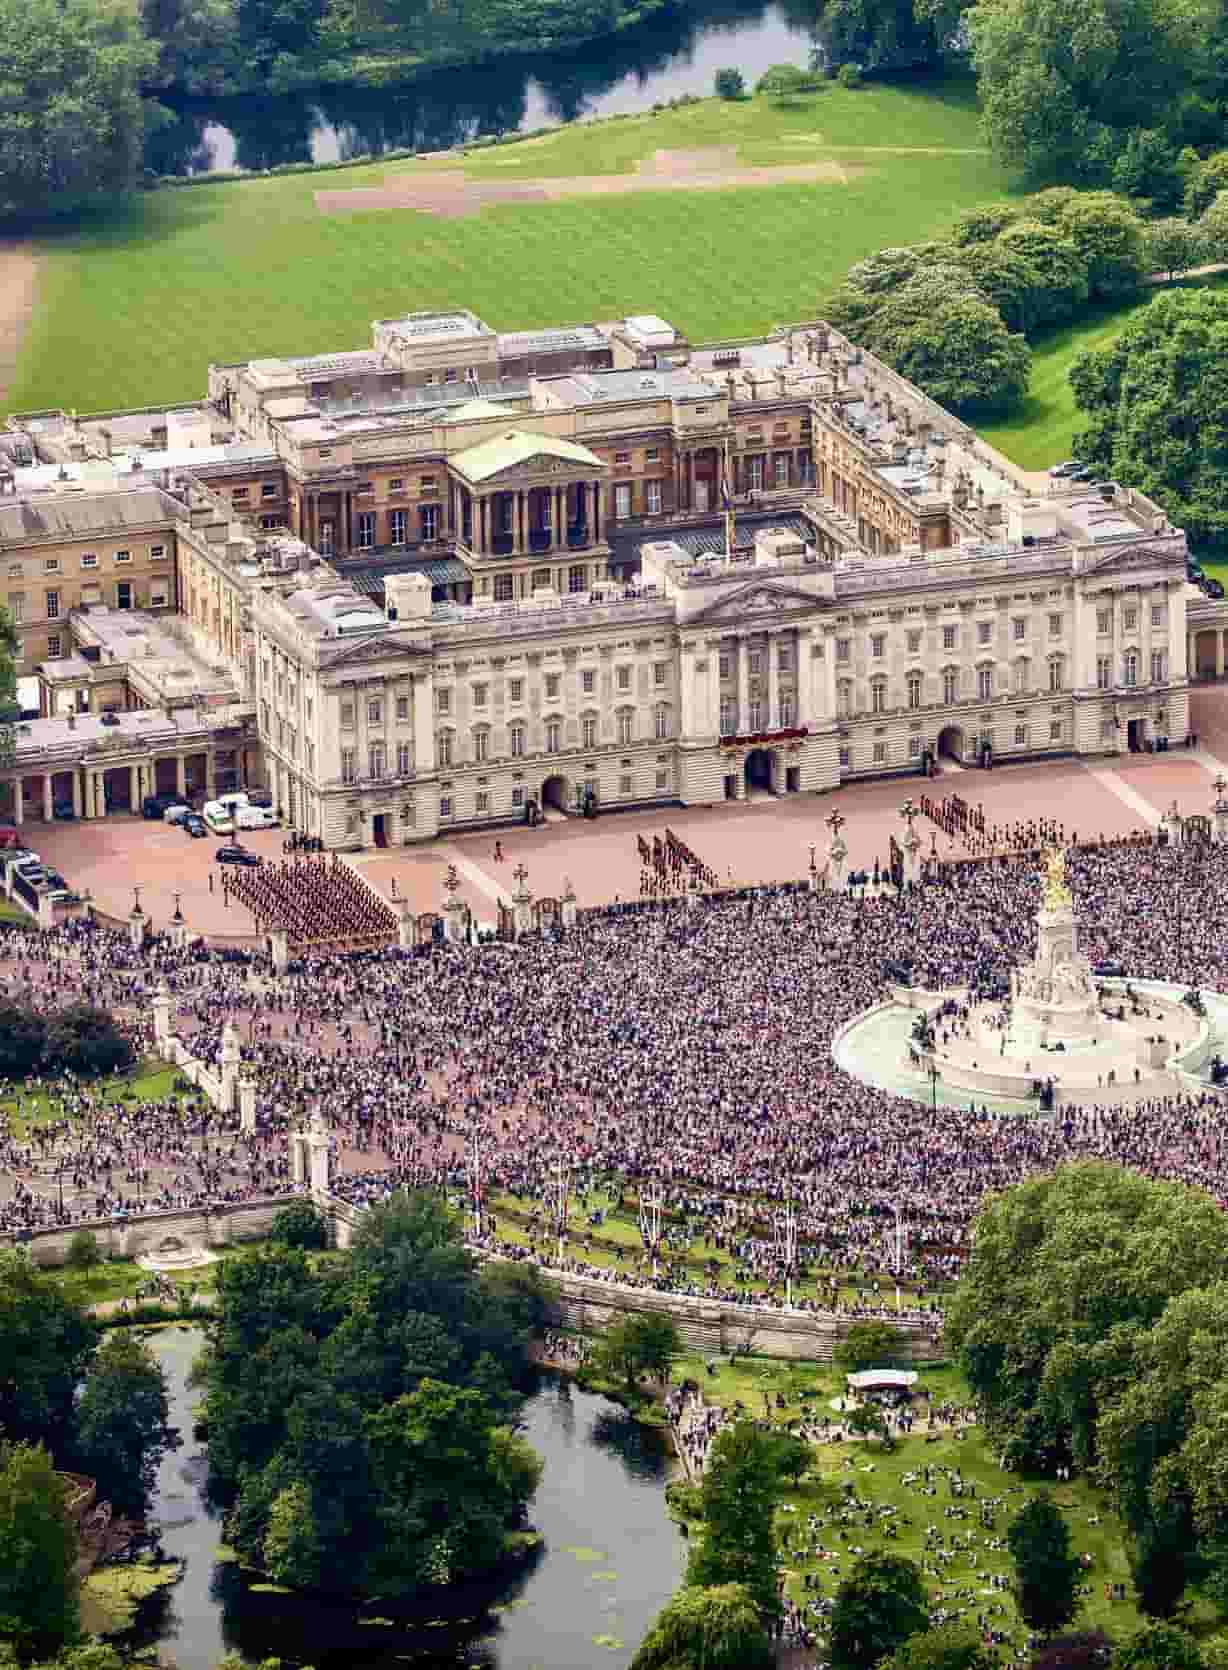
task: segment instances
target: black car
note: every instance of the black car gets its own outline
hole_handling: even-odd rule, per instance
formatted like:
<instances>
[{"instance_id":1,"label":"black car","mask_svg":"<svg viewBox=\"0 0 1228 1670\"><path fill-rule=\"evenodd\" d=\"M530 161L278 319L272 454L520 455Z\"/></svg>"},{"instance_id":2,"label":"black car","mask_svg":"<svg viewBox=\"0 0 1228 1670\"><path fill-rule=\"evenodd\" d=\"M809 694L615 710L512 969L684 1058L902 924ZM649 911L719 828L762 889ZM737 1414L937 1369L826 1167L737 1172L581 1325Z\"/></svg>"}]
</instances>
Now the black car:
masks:
<instances>
[{"instance_id":1,"label":"black car","mask_svg":"<svg viewBox=\"0 0 1228 1670\"><path fill-rule=\"evenodd\" d=\"M180 827L190 836L194 838L202 838L207 836L209 832L204 820L197 813L191 813L181 821Z\"/></svg>"},{"instance_id":2,"label":"black car","mask_svg":"<svg viewBox=\"0 0 1228 1670\"><path fill-rule=\"evenodd\" d=\"M142 803L142 816L148 820L161 820L165 811L171 806L180 803L182 797L175 793L163 793L145 797Z\"/></svg>"},{"instance_id":3,"label":"black car","mask_svg":"<svg viewBox=\"0 0 1228 1670\"><path fill-rule=\"evenodd\" d=\"M223 845L216 849L215 859L218 863L254 867L259 866L262 861L261 856L238 845Z\"/></svg>"}]
</instances>

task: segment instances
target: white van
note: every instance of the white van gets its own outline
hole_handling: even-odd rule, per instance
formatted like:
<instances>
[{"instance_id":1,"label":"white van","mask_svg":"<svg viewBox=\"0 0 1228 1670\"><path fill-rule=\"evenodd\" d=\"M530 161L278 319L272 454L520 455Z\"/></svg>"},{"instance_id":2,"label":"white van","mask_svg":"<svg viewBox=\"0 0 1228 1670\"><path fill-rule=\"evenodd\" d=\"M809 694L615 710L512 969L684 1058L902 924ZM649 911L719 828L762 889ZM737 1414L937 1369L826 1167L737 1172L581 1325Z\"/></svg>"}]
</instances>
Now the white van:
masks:
<instances>
[{"instance_id":1,"label":"white van","mask_svg":"<svg viewBox=\"0 0 1228 1670\"><path fill-rule=\"evenodd\" d=\"M205 804L201 815L210 832L216 834L228 834L233 832L235 826L231 808L219 801L210 801Z\"/></svg>"},{"instance_id":2,"label":"white van","mask_svg":"<svg viewBox=\"0 0 1228 1670\"><path fill-rule=\"evenodd\" d=\"M214 803L230 810L232 814L241 808L247 807L250 803L247 793L242 791L232 791L217 797Z\"/></svg>"},{"instance_id":3,"label":"white van","mask_svg":"<svg viewBox=\"0 0 1228 1670\"><path fill-rule=\"evenodd\" d=\"M247 805L234 809L234 826L236 830L251 830L277 827L278 819L273 809Z\"/></svg>"}]
</instances>

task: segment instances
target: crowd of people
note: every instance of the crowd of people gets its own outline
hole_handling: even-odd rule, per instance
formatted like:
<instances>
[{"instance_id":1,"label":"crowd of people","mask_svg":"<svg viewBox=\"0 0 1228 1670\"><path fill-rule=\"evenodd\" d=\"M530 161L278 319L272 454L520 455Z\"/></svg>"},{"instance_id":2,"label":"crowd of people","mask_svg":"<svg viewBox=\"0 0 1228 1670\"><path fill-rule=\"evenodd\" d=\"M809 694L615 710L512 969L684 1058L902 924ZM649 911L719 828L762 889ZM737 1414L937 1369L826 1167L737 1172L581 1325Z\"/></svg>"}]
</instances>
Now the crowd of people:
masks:
<instances>
[{"instance_id":1,"label":"crowd of people","mask_svg":"<svg viewBox=\"0 0 1228 1670\"><path fill-rule=\"evenodd\" d=\"M308 856L300 853L278 864L225 867L222 871L223 896L236 898L250 910L261 933L285 929L292 946L322 944L339 948L390 943L397 939L397 919L386 903L335 853Z\"/></svg>"},{"instance_id":2,"label":"crowd of people","mask_svg":"<svg viewBox=\"0 0 1228 1670\"><path fill-rule=\"evenodd\" d=\"M654 834L650 844L642 835L637 836L637 848L641 866L639 888L641 898L664 898L685 888L713 889L719 884L716 872L697 857L691 848L666 825L664 838Z\"/></svg>"},{"instance_id":3,"label":"crowd of people","mask_svg":"<svg viewBox=\"0 0 1228 1670\"><path fill-rule=\"evenodd\" d=\"M661 1188L666 1223L691 1249L665 1244L657 1271L633 1251L617 1269L586 1254L583 1217L572 1218L562 1257L598 1276L715 1296L757 1297L733 1271L749 1272L769 1302L783 1303L787 1271L772 1225L780 1201L795 1203L802 1260L824 1276L810 1306L841 1303L863 1314L895 1313L890 1228L898 1211L908 1226L907 1314L934 1321L936 1294L957 1271L984 1194L1082 1155L1111 1159L1223 1193L1225 1145L1217 1090L1152 1097L1124 1109L1093 1101L1050 1118L1013 1119L891 1094L849 1076L831 1059L832 1034L883 995L886 969L906 968L917 986L1001 990L1012 966L1031 957L1039 881L1031 865L998 861L941 868L936 882L872 899L767 887L736 900L661 903L644 912L586 912L571 933L509 945L307 953L289 975L275 975L267 959L174 948L161 939L138 951L120 934L72 923L44 935L0 935L0 989L45 1007L86 997L113 1007L147 1046L153 994L168 982L175 1029L206 1063L218 1061L224 1025L235 1021L258 1096L258 1134L240 1141L235 1118L171 1101L66 1114L49 1138L4 1138L0 1225L35 1224L123 1209L152 1192L161 1202L254 1196L286 1187L285 1134L318 1108L331 1128L333 1191L361 1206L406 1183L433 1183L467 1199L477 1136L484 1193L540 1204L562 1160L578 1198L615 1180L630 1205L646 1180ZM1228 980L1228 853L1124 841L1082 849L1069 862L1084 949L1093 961L1111 956L1131 974L1223 988ZM285 867L312 940L332 938L349 873L329 857ZM545 1222L533 1257L556 1259L557 1239ZM723 1254L719 1269L703 1269L704 1243Z\"/></svg>"}]
</instances>

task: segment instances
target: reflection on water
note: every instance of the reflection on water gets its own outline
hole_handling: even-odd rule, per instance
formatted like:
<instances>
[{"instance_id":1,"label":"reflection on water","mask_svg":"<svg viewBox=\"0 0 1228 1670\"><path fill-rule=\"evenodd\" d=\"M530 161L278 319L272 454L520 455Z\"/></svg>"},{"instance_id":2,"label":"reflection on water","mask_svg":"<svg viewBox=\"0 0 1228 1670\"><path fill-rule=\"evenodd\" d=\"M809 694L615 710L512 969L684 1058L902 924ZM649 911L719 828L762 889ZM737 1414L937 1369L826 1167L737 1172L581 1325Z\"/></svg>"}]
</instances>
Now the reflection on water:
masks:
<instances>
[{"instance_id":1,"label":"reflection on water","mask_svg":"<svg viewBox=\"0 0 1228 1670\"><path fill-rule=\"evenodd\" d=\"M292 163L337 161L394 149L439 150L491 135L597 116L643 111L682 94L711 95L715 70L726 65L740 67L749 84L771 64L784 61L806 65L813 42L814 11L801 0L713 0L701 10L678 9L635 30L571 53L504 59L471 69L438 71L413 82L377 89L320 89L279 97L169 101L174 120L147 141L147 165L157 173L183 175L214 169L261 169Z\"/></svg>"},{"instance_id":2,"label":"reflection on water","mask_svg":"<svg viewBox=\"0 0 1228 1670\"><path fill-rule=\"evenodd\" d=\"M226 1651L236 1651L252 1662L271 1656L323 1670L390 1670L407 1663L428 1670L464 1665L500 1670L570 1670L595 1661L622 1670L682 1574L682 1546L662 1499L668 1460L658 1432L639 1426L606 1401L580 1391L562 1377L545 1373L524 1412L524 1434L546 1462L531 1518L544 1540L535 1557L509 1581L457 1586L430 1599L426 1610L394 1611L385 1603L364 1607L312 1596L255 1592L238 1567L217 1559L222 1528L205 1501L207 1465L203 1448L191 1435L191 1407L197 1395L187 1384L188 1370L203 1338L196 1330L164 1329L152 1338L152 1347L167 1373L173 1420L185 1438L184 1447L163 1460L154 1512L165 1552L184 1561L184 1576L173 1589L160 1591L143 1611L133 1645L159 1645L181 1670L211 1670ZM596 1634L620 1639L623 1649L594 1648Z\"/></svg>"}]
</instances>

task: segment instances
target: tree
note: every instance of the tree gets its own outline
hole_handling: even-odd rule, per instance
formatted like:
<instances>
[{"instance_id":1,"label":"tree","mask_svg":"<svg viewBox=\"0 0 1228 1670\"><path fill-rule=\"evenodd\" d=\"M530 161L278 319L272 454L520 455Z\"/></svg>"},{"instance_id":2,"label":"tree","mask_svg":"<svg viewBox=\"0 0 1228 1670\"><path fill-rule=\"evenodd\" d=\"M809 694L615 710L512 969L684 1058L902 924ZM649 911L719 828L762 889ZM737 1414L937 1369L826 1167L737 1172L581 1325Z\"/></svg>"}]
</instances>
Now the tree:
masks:
<instances>
[{"instance_id":1,"label":"tree","mask_svg":"<svg viewBox=\"0 0 1228 1670\"><path fill-rule=\"evenodd\" d=\"M274 1581L291 1587L310 1588L319 1586L322 1572L323 1547L315 1519L311 1492L304 1480L298 1480L278 1493L271 1504L263 1546L264 1566Z\"/></svg>"},{"instance_id":2,"label":"tree","mask_svg":"<svg viewBox=\"0 0 1228 1670\"><path fill-rule=\"evenodd\" d=\"M69 1268L80 1273L86 1273L96 1267L101 1261L101 1254L97 1237L92 1231L82 1229L75 1232L70 1240L66 1258L66 1263Z\"/></svg>"},{"instance_id":3,"label":"tree","mask_svg":"<svg viewBox=\"0 0 1228 1670\"><path fill-rule=\"evenodd\" d=\"M1008 203L990 203L965 211L955 218L949 235L952 242L962 248L991 242L1008 226L1024 217L1025 212L1019 205Z\"/></svg>"},{"instance_id":4,"label":"tree","mask_svg":"<svg viewBox=\"0 0 1228 1670\"><path fill-rule=\"evenodd\" d=\"M1199 217L1209 208L1221 191L1228 190L1228 150L1220 150L1207 157L1189 176L1186 187L1185 204L1187 215L1192 219Z\"/></svg>"},{"instance_id":5,"label":"tree","mask_svg":"<svg viewBox=\"0 0 1228 1670\"><path fill-rule=\"evenodd\" d=\"M1196 1641L1183 1630L1167 1624L1151 1624L1145 1626L1117 1647L1113 1657L1114 1670L1205 1670L1203 1656Z\"/></svg>"},{"instance_id":6,"label":"tree","mask_svg":"<svg viewBox=\"0 0 1228 1670\"><path fill-rule=\"evenodd\" d=\"M1146 263L1152 270L1166 273L1170 281L1180 274L1187 272L1202 263L1206 246L1205 235L1199 227L1179 217L1168 217L1149 222L1145 228L1144 245Z\"/></svg>"},{"instance_id":7,"label":"tree","mask_svg":"<svg viewBox=\"0 0 1228 1670\"><path fill-rule=\"evenodd\" d=\"M1063 227L1025 218L1005 228L998 240L999 247L1026 259L1036 276L1030 304L1034 329L1066 320L1086 304L1090 292L1087 260Z\"/></svg>"},{"instance_id":8,"label":"tree","mask_svg":"<svg viewBox=\"0 0 1228 1670\"><path fill-rule=\"evenodd\" d=\"M942 58L943 46L935 20L924 15L912 0L834 0L822 11L821 26L829 61L849 70L861 65L872 70L902 70L936 66Z\"/></svg>"},{"instance_id":9,"label":"tree","mask_svg":"<svg viewBox=\"0 0 1228 1670\"><path fill-rule=\"evenodd\" d=\"M100 1498L110 1501L117 1512L129 1517L143 1517L148 1507L158 1465L166 1451L177 1447L182 1440L169 1423L169 1407L164 1373L145 1345L126 1330L117 1330L106 1339L91 1362L77 1406L75 1452L81 1471L97 1479Z\"/></svg>"},{"instance_id":10,"label":"tree","mask_svg":"<svg viewBox=\"0 0 1228 1670\"><path fill-rule=\"evenodd\" d=\"M1177 0L981 0L967 16L987 137L999 161L1028 178L1102 178L1107 158L1116 156L1129 129L1158 126L1187 79L1189 62L1196 52L1199 28L1196 11ZM1088 174L1089 152L1098 171Z\"/></svg>"},{"instance_id":11,"label":"tree","mask_svg":"<svg viewBox=\"0 0 1228 1670\"><path fill-rule=\"evenodd\" d=\"M594 1354L593 1363L598 1373L619 1382L632 1392L641 1374L648 1374L659 1380L666 1380L672 1362L681 1350L681 1341L672 1318L662 1313L629 1314L609 1324Z\"/></svg>"},{"instance_id":12,"label":"tree","mask_svg":"<svg viewBox=\"0 0 1228 1670\"><path fill-rule=\"evenodd\" d=\"M717 70L714 79L714 90L717 97L726 101L735 101L745 97L745 80L741 71L735 68L726 67Z\"/></svg>"},{"instance_id":13,"label":"tree","mask_svg":"<svg viewBox=\"0 0 1228 1670\"><path fill-rule=\"evenodd\" d=\"M920 1570L913 1561L886 1552L861 1556L835 1594L831 1619L831 1661L836 1670L869 1670L900 1649L908 1639L926 1630L928 1622L928 1596Z\"/></svg>"},{"instance_id":14,"label":"tree","mask_svg":"<svg viewBox=\"0 0 1228 1670\"><path fill-rule=\"evenodd\" d=\"M48 1657L75 1640L78 1634L77 1537L66 1508L64 1486L45 1447L20 1443L0 1449L0 1637L10 1638L23 1658Z\"/></svg>"},{"instance_id":15,"label":"tree","mask_svg":"<svg viewBox=\"0 0 1228 1670\"><path fill-rule=\"evenodd\" d=\"M995 239L991 241L970 243L958 252L958 260L980 292L998 311L1008 330L1025 334L1036 328L1038 315L1047 304L1041 274L1024 253Z\"/></svg>"},{"instance_id":16,"label":"tree","mask_svg":"<svg viewBox=\"0 0 1228 1670\"><path fill-rule=\"evenodd\" d=\"M882 1410L875 1403L863 1403L853 1410L847 1421L851 1430L867 1438L879 1438L885 1451L894 1448L894 1442L891 1437L888 1422Z\"/></svg>"},{"instance_id":17,"label":"tree","mask_svg":"<svg viewBox=\"0 0 1228 1670\"><path fill-rule=\"evenodd\" d=\"M748 1420L724 1428L716 1438L700 1490L703 1521L701 1538L692 1544L685 1581L690 1587L709 1588L731 1583L745 1586L765 1620L773 1618L780 1612L776 1579L774 1517L779 1485L778 1463L771 1436L758 1431Z\"/></svg>"},{"instance_id":18,"label":"tree","mask_svg":"<svg viewBox=\"0 0 1228 1670\"><path fill-rule=\"evenodd\" d=\"M936 301L925 317L908 317L916 302L906 294L876 315L876 352L893 368L942 405L959 414L971 417L1006 411L1025 397L1032 359L1024 337L1010 333L996 309L986 300L969 294Z\"/></svg>"},{"instance_id":19,"label":"tree","mask_svg":"<svg viewBox=\"0 0 1228 1670\"><path fill-rule=\"evenodd\" d=\"M775 1658L758 1609L749 1590L736 1582L706 1587L681 1587L658 1616L633 1659L629 1670L769 1670Z\"/></svg>"},{"instance_id":20,"label":"tree","mask_svg":"<svg viewBox=\"0 0 1228 1670\"><path fill-rule=\"evenodd\" d=\"M148 112L140 94L141 81L153 70L157 50L145 40L133 10L115 0L0 0L0 217L73 213L94 196L130 190L139 179Z\"/></svg>"},{"instance_id":21,"label":"tree","mask_svg":"<svg viewBox=\"0 0 1228 1670\"><path fill-rule=\"evenodd\" d=\"M1129 204L1111 192L1080 193L1060 213L1058 225L1079 253L1086 268L1089 299L1105 301L1128 298L1139 291L1146 269L1144 246L1144 224Z\"/></svg>"},{"instance_id":22,"label":"tree","mask_svg":"<svg viewBox=\"0 0 1228 1670\"><path fill-rule=\"evenodd\" d=\"M1179 1184L1156 1182L1116 1166L1086 1161L1006 1190L983 1207L976 1220L971 1252L946 1314L946 1336L974 1390L989 1429L1013 1462L1044 1468L1071 1455L1085 1467L1095 1464L1098 1418L1107 1401L1134 1372L1134 1334L1158 1318L1172 1295L1215 1276L1228 1254L1228 1221L1210 1196ZM1157 310L1183 298L1168 296L1155 301L1126 326L1125 337Z\"/></svg>"},{"instance_id":23,"label":"tree","mask_svg":"<svg viewBox=\"0 0 1228 1670\"><path fill-rule=\"evenodd\" d=\"M237 25L235 0L139 0L140 17L145 33L158 49L157 67L149 81L159 86L178 87L195 94L221 94L235 89L243 77L243 69L232 44Z\"/></svg>"},{"instance_id":24,"label":"tree","mask_svg":"<svg viewBox=\"0 0 1228 1670\"><path fill-rule=\"evenodd\" d=\"M886 1322L876 1319L851 1323L843 1339L839 1340L833 1351L833 1360L846 1374L859 1372L868 1368L889 1366L899 1357L903 1348L902 1336L898 1330Z\"/></svg>"},{"instance_id":25,"label":"tree","mask_svg":"<svg viewBox=\"0 0 1228 1670\"><path fill-rule=\"evenodd\" d=\"M42 1058L46 1032L45 1021L42 1017L23 1005L8 1001L0 1003L0 1077L7 1079L23 1078L37 1070Z\"/></svg>"},{"instance_id":26,"label":"tree","mask_svg":"<svg viewBox=\"0 0 1228 1670\"><path fill-rule=\"evenodd\" d=\"M1166 132L1159 129L1138 128L1131 131L1113 167L1112 184L1115 191L1133 197L1148 200L1157 209L1170 209L1182 202L1186 184L1177 149Z\"/></svg>"},{"instance_id":27,"label":"tree","mask_svg":"<svg viewBox=\"0 0 1228 1670\"><path fill-rule=\"evenodd\" d=\"M911 1634L884 1665L882 1670L994 1670L998 1659L986 1651L976 1632L956 1623Z\"/></svg>"},{"instance_id":28,"label":"tree","mask_svg":"<svg viewBox=\"0 0 1228 1670\"><path fill-rule=\"evenodd\" d=\"M1021 1617L1032 1629L1049 1636L1071 1621L1079 1607L1077 1593L1081 1571L1080 1561L1071 1548L1069 1528L1047 1492L1041 1492L1023 1507L1008 1527L1007 1543L1015 1568L1014 1594Z\"/></svg>"},{"instance_id":29,"label":"tree","mask_svg":"<svg viewBox=\"0 0 1228 1670\"><path fill-rule=\"evenodd\" d=\"M10 1441L44 1442L55 1451L65 1449L72 1433L75 1389L83 1377L99 1336L97 1326L65 1297L54 1281L38 1272L21 1252L0 1252L0 1432Z\"/></svg>"},{"instance_id":30,"label":"tree","mask_svg":"<svg viewBox=\"0 0 1228 1670\"><path fill-rule=\"evenodd\" d=\"M300 56L308 57L319 42L321 29L328 9L327 0L237 0L238 40L241 59L262 77L273 81L286 78Z\"/></svg>"},{"instance_id":31,"label":"tree","mask_svg":"<svg viewBox=\"0 0 1228 1670\"><path fill-rule=\"evenodd\" d=\"M1106 1670L1113 1657L1112 1643L1101 1629L1093 1629L1053 1637L1037 1650L1032 1658L1029 1670Z\"/></svg>"},{"instance_id":32,"label":"tree","mask_svg":"<svg viewBox=\"0 0 1228 1670\"><path fill-rule=\"evenodd\" d=\"M1196 231L1202 239L1206 260L1220 263L1228 258L1228 189L1217 194L1196 225Z\"/></svg>"},{"instance_id":33,"label":"tree","mask_svg":"<svg viewBox=\"0 0 1228 1670\"><path fill-rule=\"evenodd\" d=\"M1184 527L1192 544L1214 550L1228 545L1228 464L1219 441L1228 423L1228 387L1224 358L1228 343L1228 299L1213 290L1163 294L1130 318L1120 336L1105 348L1084 352L1071 369L1070 382L1086 426L1075 438L1074 453L1158 501L1176 526Z\"/></svg>"},{"instance_id":34,"label":"tree","mask_svg":"<svg viewBox=\"0 0 1228 1670\"><path fill-rule=\"evenodd\" d=\"M788 103L801 94L813 90L814 78L796 65L784 63L771 66L761 75L755 86L755 94L772 98L781 103Z\"/></svg>"},{"instance_id":35,"label":"tree","mask_svg":"<svg viewBox=\"0 0 1228 1670\"><path fill-rule=\"evenodd\" d=\"M840 68L837 74L837 80L840 86L847 90L857 90L863 85L863 73L861 67L855 63L844 63Z\"/></svg>"},{"instance_id":36,"label":"tree","mask_svg":"<svg viewBox=\"0 0 1228 1670\"><path fill-rule=\"evenodd\" d=\"M57 1072L67 1071L90 1077L113 1073L131 1064L134 1054L130 1041L120 1030L109 1011L87 1003L79 1003L52 1013L48 1020L43 1053L45 1067Z\"/></svg>"},{"instance_id":37,"label":"tree","mask_svg":"<svg viewBox=\"0 0 1228 1670\"><path fill-rule=\"evenodd\" d=\"M323 1215L310 1200L296 1200L276 1213L269 1230L269 1239L278 1245L311 1251L326 1249L328 1242L328 1228Z\"/></svg>"}]
</instances>

